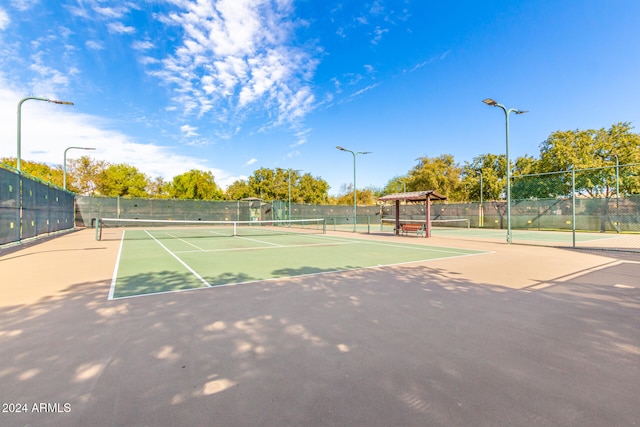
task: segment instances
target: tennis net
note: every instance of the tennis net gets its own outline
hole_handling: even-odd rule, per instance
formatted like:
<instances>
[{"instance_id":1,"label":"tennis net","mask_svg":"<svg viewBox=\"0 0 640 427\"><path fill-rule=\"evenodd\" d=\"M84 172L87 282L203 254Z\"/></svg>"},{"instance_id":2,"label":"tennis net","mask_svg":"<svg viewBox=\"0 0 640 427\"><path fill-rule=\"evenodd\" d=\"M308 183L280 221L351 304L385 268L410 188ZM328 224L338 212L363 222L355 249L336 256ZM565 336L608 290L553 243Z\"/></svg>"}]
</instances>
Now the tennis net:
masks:
<instances>
[{"instance_id":1,"label":"tennis net","mask_svg":"<svg viewBox=\"0 0 640 427\"><path fill-rule=\"evenodd\" d=\"M121 240L122 230L129 231L126 238L153 238L157 239L168 238L202 238L293 234L326 234L326 225L324 219L309 219L262 221L200 221L178 220L133 219L101 218L96 221L96 240Z\"/></svg>"}]
</instances>

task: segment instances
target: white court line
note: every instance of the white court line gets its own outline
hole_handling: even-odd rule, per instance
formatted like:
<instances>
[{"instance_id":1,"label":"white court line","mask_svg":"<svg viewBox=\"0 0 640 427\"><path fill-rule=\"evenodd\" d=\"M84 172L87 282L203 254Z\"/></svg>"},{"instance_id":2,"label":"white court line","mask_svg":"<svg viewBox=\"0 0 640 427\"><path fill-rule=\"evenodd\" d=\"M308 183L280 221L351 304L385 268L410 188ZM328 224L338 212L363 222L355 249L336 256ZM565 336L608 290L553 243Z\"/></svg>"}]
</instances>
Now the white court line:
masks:
<instances>
[{"instance_id":1,"label":"white court line","mask_svg":"<svg viewBox=\"0 0 640 427\"><path fill-rule=\"evenodd\" d=\"M352 242L391 247L395 247L404 249L417 250L432 252L436 252L458 254L466 255L469 251L485 253L489 251L481 251L470 249L463 249L449 248L425 246L411 243L401 244L383 242L363 239L334 237L314 235L308 235L309 237L333 240L337 241Z\"/></svg>"},{"instance_id":2,"label":"white court line","mask_svg":"<svg viewBox=\"0 0 640 427\"><path fill-rule=\"evenodd\" d=\"M153 236L146 230L145 229L145 233L147 234L172 256L180 263L189 271L195 276L204 284L208 287L209 287L213 286L210 284L201 276L194 270L189 266L175 254L172 252L164 245Z\"/></svg>"},{"instance_id":3,"label":"white court line","mask_svg":"<svg viewBox=\"0 0 640 427\"><path fill-rule=\"evenodd\" d=\"M466 254L460 254L456 256L446 256L439 258L430 259L388 264L381 264L370 266L332 270L302 274L292 276L276 277L265 279L258 279L241 282L228 283L215 285L210 286L213 288L235 286L263 282L271 282L281 280L294 280L303 277L318 276L332 274L348 273L349 272L363 270L377 269L389 267L435 261L442 259L476 256L486 254L491 252L482 252L484 253ZM134 295L116 298L121 299L137 298L155 295L184 292L188 292L200 290L205 288L193 288L189 289L182 289Z\"/></svg>"},{"instance_id":4,"label":"white court line","mask_svg":"<svg viewBox=\"0 0 640 427\"><path fill-rule=\"evenodd\" d=\"M168 232L165 232L165 234L166 234L172 238L173 238L191 246L195 247L195 248L200 250L204 250L196 245L189 242L179 237Z\"/></svg>"},{"instance_id":5,"label":"white court line","mask_svg":"<svg viewBox=\"0 0 640 427\"><path fill-rule=\"evenodd\" d=\"M117 274L121 257L122 250L124 242L124 238L126 231L124 229L121 238L120 246L118 252L114 270L112 277L109 294L108 296L108 300L114 300L114 295L115 287L117 279Z\"/></svg>"},{"instance_id":6,"label":"white court line","mask_svg":"<svg viewBox=\"0 0 640 427\"><path fill-rule=\"evenodd\" d=\"M286 247L286 245L283 245L266 241L239 236L235 236L236 238L240 238L241 239L269 245L280 247Z\"/></svg>"},{"instance_id":7,"label":"white court line","mask_svg":"<svg viewBox=\"0 0 640 427\"><path fill-rule=\"evenodd\" d=\"M209 249L205 249L197 251L193 250L183 251L175 251L176 254L188 253L207 252L205 253L214 252L224 252L243 251L258 250L281 249L292 248L311 247L334 246L341 245L356 244L359 242L352 242L323 243L306 244L292 245L278 245L277 247L271 246L248 247L236 248Z\"/></svg>"}]
</instances>

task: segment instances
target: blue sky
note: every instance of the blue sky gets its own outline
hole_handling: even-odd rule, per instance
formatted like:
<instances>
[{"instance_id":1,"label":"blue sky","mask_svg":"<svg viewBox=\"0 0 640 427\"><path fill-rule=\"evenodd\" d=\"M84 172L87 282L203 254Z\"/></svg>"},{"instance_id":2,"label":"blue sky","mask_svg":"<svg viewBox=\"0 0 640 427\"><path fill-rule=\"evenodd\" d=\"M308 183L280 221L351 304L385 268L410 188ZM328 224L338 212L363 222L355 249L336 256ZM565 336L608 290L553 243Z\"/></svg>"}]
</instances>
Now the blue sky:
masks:
<instances>
[{"instance_id":1,"label":"blue sky","mask_svg":"<svg viewBox=\"0 0 640 427\"><path fill-rule=\"evenodd\" d=\"M421 156L452 154L460 164L484 153L505 153L504 113L480 102L489 96L508 107L530 110L528 114L511 117L511 156L538 155L540 143L556 130L607 128L620 121L640 122L640 2L634 0L521 0L466 1L394 0L349 1L325 0L0 0L0 157L16 157L16 112L19 99L32 96L73 101L73 107L30 100L22 105L22 159L61 164L66 146L92 146L93 152L69 151L69 159L85 154L114 163L130 163L152 177L161 176L167 179L193 168L212 171L222 188L262 167L296 169L327 180L334 195L353 180L353 157L334 146L373 153L357 157L357 187L382 187L394 176L406 174Z\"/></svg>"}]
</instances>

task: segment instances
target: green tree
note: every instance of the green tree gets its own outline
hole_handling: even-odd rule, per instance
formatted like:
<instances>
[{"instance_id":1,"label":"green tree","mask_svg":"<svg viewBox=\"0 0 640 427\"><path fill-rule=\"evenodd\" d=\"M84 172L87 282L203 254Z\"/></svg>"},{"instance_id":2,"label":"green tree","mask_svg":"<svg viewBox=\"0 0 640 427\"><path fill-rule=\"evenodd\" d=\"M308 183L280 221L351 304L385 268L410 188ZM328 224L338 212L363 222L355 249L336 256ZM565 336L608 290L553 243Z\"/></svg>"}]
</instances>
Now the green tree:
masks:
<instances>
[{"instance_id":1,"label":"green tree","mask_svg":"<svg viewBox=\"0 0 640 427\"><path fill-rule=\"evenodd\" d=\"M403 193L406 189L406 184L407 180L408 180L406 176L395 176L389 180L385 186L381 191L381 195L397 193Z\"/></svg>"},{"instance_id":2,"label":"green tree","mask_svg":"<svg viewBox=\"0 0 640 427\"><path fill-rule=\"evenodd\" d=\"M291 191L291 201L295 203L324 203L328 201L328 194L329 186L327 182L318 177L314 177L309 174L300 175L299 171L278 168L274 169L260 168L253 173L247 180L237 180L227 188L227 199L236 200L247 197L256 197L266 200L276 200L287 201Z\"/></svg>"},{"instance_id":3,"label":"green tree","mask_svg":"<svg viewBox=\"0 0 640 427\"><path fill-rule=\"evenodd\" d=\"M328 203L328 192L330 187L328 183L319 177L313 177L308 173L301 176L297 181L298 182L292 180L292 201L294 200L299 203L320 204ZM294 199L294 189L297 190Z\"/></svg>"},{"instance_id":4,"label":"green tree","mask_svg":"<svg viewBox=\"0 0 640 427\"><path fill-rule=\"evenodd\" d=\"M262 168L255 170L253 175L249 177L248 182L252 194L248 197L257 197L266 200L274 200L274 191L273 186L275 174L273 170L266 168Z\"/></svg>"},{"instance_id":5,"label":"green tree","mask_svg":"<svg viewBox=\"0 0 640 427\"><path fill-rule=\"evenodd\" d=\"M407 180L407 191L420 191L433 190L445 196L451 201L465 200L464 188L461 181L462 168L454 161L454 157L449 154L444 154L435 158L425 157L418 158L418 164L409 172Z\"/></svg>"},{"instance_id":6,"label":"green tree","mask_svg":"<svg viewBox=\"0 0 640 427\"><path fill-rule=\"evenodd\" d=\"M150 181L147 187L148 192L150 197L155 198L159 198L163 199L172 197L170 195L171 183L166 182L162 177L157 177Z\"/></svg>"},{"instance_id":7,"label":"green tree","mask_svg":"<svg viewBox=\"0 0 640 427\"><path fill-rule=\"evenodd\" d=\"M482 200L486 201L503 199L505 192L506 184L506 159L505 155L499 155L488 153L473 158L471 162L465 162L462 175L462 184L466 189L467 200L474 201ZM482 197L480 197L480 177L482 174Z\"/></svg>"},{"instance_id":8,"label":"green tree","mask_svg":"<svg viewBox=\"0 0 640 427\"><path fill-rule=\"evenodd\" d=\"M80 194L88 195L95 194L96 190L97 184L103 171L108 167L107 163L103 161L93 159L88 156L83 156L77 159L72 159L68 160L67 177L67 188Z\"/></svg>"},{"instance_id":9,"label":"green tree","mask_svg":"<svg viewBox=\"0 0 640 427\"><path fill-rule=\"evenodd\" d=\"M228 187L225 194L227 200L239 200L248 197L252 197L252 193L249 185L247 181L241 179L235 181L230 185Z\"/></svg>"},{"instance_id":10,"label":"green tree","mask_svg":"<svg viewBox=\"0 0 640 427\"><path fill-rule=\"evenodd\" d=\"M174 177L169 188L169 193L170 197L181 199L216 200L223 200L224 194L215 182L213 174L209 171L204 171L192 169L190 171Z\"/></svg>"},{"instance_id":11,"label":"green tree","mask_svg":"<svg viewBox=\"0 0 640 427\"><path fill-rule=\"evenodd\" d=\"M576 175L576 191L591 197L600 197L609 198L615 194L615 160L617 155L619 164L631 164L640 162L640 135L632 132L632 127L625 121L612 125L610 129L562 131L553 132L541 145L540 168L541 172L550 172L568 170L572 167L577 170L584 169L595 169L588 173L580 173ZM637 193L639 187L637 167L627 167L619 170L620 174L619 186L621 193Z\"/></svg>"},{"instance_id":12,"label":"green tree","mask_svg":"<svg viewBox=\"0 0 640 427\"><path fill-rule=\"evenodd\" d=\"M371 189L366 188L364 189L358 189L356 193L356 204L365 206L366 205L375 205L377 200L374 193ZM352 185L347 185L343 188L348 192L341 194L334 198L334 204L339 205L353 205L354 198L353 196Z\"/></svg>"},{"instance_id":13,"label":"green tree","mask_svg":"<svg viewBox=\"0 0 640 427\"><path fill-rule=\"evenodd\" d=\"M134 167L126 164L112 164L101 171L96 184L96 192L102 195L113 197L123 196L138 197L144 197L148 196L146 189L149 183L147 176Z\"/></svg>"},{"instance_id":14,"label":"green tree","mask_svg":"<svg viewBox=\"0 0 640 427\"><path fill-rule=\"evenodd\" d=\"M63 186L63 171L60 166L52 167L44 163L25 160L21 160L21 172L44 181L55 185L61 187ZM0 162L15 169L17 166L17 158L1 158Z\"/></svg>"}]
</instances>

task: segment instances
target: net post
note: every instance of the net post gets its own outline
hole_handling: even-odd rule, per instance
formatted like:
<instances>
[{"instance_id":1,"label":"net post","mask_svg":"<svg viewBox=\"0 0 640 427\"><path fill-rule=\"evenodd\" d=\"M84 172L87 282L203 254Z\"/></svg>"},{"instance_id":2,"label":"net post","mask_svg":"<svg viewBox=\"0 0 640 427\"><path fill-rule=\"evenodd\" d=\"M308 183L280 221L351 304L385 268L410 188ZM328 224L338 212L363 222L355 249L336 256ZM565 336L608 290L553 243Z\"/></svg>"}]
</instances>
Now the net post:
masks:
<instances>
[{"instance_id":1,"label":"net post","mask_svg":"<svg viewBox=\"0 0 640 427\"><path fill-rule=\"evenodd\" d=\"M100 236L99 229L100 220L99 218L95 218L95 240L98 241L100 240Z\"/></svg>"},{"instance_id":2,"label":"net post","mask_svg":"<svg viewBox=\"0 0 640 427\"><path fill-rule=\"evenodd\" d=\"M233 224L233 237L236 237L237 235L237 222L234 221Z\"/></svg>"},{"instance_id":3,"label":"net post","mask_svg":"<svg viewBox=\"0 0 640 427\"><path fill-rule=\"evenodd\" d=\"M325 218L322 218L322 226L323 234L326 234L327 233L326 220Z\"/></svg>"}]
</instances>

